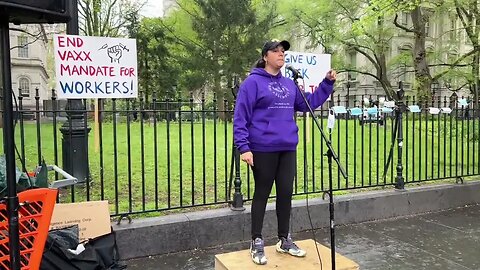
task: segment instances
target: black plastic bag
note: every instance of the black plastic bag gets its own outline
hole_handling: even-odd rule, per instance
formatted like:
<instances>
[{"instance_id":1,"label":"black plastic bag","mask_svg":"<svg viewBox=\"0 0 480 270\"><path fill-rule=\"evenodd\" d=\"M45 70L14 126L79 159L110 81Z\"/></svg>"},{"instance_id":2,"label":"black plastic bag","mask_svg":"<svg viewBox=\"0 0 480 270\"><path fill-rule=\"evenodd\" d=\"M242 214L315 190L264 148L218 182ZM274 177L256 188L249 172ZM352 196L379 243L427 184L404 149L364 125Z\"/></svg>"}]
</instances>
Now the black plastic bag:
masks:
<instances>
[{"instance_id":1,"label":"black plastic bag","mask_svg":"<svg viewBox=\"0 0 480 270\"><path fill-rule=\"evenodd\" d=\"M85 250L77 255L67 249L75 250L78 244L78 226L74 226L68 228L52 231L49 233L44 252L40 269L43 270L116 270L125 269L127 265L122 265L118 263L119 258L115 238L114 232L88 241L85 245Z\"/></svg>"}]
</instances>

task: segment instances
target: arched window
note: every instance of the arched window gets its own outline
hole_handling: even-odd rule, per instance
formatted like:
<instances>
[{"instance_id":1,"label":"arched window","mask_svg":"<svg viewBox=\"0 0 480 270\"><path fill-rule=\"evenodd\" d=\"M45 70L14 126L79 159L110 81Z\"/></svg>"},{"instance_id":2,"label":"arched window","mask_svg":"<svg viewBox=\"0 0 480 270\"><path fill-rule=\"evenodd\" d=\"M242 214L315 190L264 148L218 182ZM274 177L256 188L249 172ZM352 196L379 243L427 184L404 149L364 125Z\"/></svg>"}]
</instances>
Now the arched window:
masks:
<instances>
[{"instance_id":1,"label":"arched window","mask_svg":"<svg viewBox=\"0 0 480 270\"><path fill-rule=\"evenodd\" d=\"M23 77L19 79L19 88L22 96L27 97L31 96L30 95L30 83L28 79L24 77Z\"/></svg>"}]
</instances>

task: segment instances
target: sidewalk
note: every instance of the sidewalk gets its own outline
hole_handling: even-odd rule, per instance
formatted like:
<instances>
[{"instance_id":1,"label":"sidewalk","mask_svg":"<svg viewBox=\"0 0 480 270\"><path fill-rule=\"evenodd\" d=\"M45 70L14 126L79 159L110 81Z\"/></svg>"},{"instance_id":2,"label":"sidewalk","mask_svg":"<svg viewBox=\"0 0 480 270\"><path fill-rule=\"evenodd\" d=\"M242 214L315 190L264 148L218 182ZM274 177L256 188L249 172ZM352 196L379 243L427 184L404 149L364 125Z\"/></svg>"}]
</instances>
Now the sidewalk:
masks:
<instances>
[{"instance_id":1,"label":"sidewalk","mask_svg":"<svg viewBox=\"0 0 480 270\"><path fill-rule=\"evenodd\" d=\"M407 217L336 227L336 251L341 254L357 262L362 270L410 269L441 270L467 270L480 269L480 254L478 250L480 246L480 204L451 210ZM249 242L230 244L206 250L197 250L153 257L136 259L127 261L129 270L214 270L214 255L216 254L247 249ZM330 233L328 229L316 230L317 241L324 245L329 246ZM295 235L294 239L309 239L313 238L312 232L304 232ZM275 245L276 239L266 239L266 245Z\"/></svg>"}]
</instances>

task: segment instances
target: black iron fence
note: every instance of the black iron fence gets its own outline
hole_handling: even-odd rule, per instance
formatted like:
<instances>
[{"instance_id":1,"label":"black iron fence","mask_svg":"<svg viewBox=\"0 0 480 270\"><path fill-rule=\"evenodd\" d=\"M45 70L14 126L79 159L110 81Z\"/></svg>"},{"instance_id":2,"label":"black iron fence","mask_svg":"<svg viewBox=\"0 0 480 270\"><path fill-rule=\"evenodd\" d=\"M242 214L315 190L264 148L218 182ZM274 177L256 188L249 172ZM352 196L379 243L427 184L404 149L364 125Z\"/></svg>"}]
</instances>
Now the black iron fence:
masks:
<instances>
[{"instance_id":1,"label":"black iron fence","mask_svg":"<svg viewBox=\"0 0 480 270\"><path fill-rule=\"evenodd\" d=\"M75 111L82 116L84 134L88 139L88 165L89 180L70 188L61 190L59 201L64 202L95 200L109 200L112 216L119 216L211 205L221 205L231 202L235 185L241 193L242 202L251 200L253 193L253 177L248 167L242 164L236 173L234 163L232 130L233 102L202 96L197 99L157 99L154 94L148 97L143 96L137 99L105 100L98 113L100 120L96 124L94 107L87 101L86 110ZM395 135L396 108L385 108L378 102L365 103L365 97L372 101L379 98L368 96L346 97L334 96L333 100L317 110L318 119L330 138L342 164L348 175L348 179L343 178L334 166L335 177L332 190L347 190L396 184L398 165L405 183L447 179L456 179L479 174L480 154L479 150L480 120L477 106L463 98L435 98L428 102L416 102L413 97L406 97L406 105L412 107L402 113L403 135L400 142ZM59 128L66 122L72 124L64 105L53 96L49 102L41 102L37 92L35 109L25 109L22 96L18 98L15 140L18 151L18 168L23 162L28 170L32 170L43 159L49 164L77 166L79 161L75 159L75 150L62 148L62 134ZM294 195L318 194L328 190L326 147L310 115L297 114L297 123L300 129L297 156L298 168L294 186ZM333 129L327 129L327 114L335 107L336 121ZM62 160L64 151L71 151L72 160ZM398 157L399 143L403 149L402 158ZM58 179L58 175L51 175L51 180Z\"/></svg>"}]
</instances>

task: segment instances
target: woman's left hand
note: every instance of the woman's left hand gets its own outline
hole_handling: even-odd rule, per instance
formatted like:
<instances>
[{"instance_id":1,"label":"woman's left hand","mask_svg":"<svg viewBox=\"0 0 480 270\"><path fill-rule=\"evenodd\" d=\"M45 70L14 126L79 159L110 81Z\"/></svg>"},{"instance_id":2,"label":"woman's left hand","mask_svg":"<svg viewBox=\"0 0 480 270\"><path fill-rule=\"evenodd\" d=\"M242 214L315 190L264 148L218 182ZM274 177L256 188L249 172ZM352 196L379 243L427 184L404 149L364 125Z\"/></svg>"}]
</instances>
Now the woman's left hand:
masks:
<instances>
[{"instance_id":1,"label":"woman's left hand","mask_svg":"<svg viewBox=\"0 0 480 270\"><path fill-rule=\"evenodd\" d=\"M327 71L326 78L331 81L335 81L336 79L337 74L335 70L331 69L333 70L330 70L328 73Z\"/></svg>"}]
</instances>

